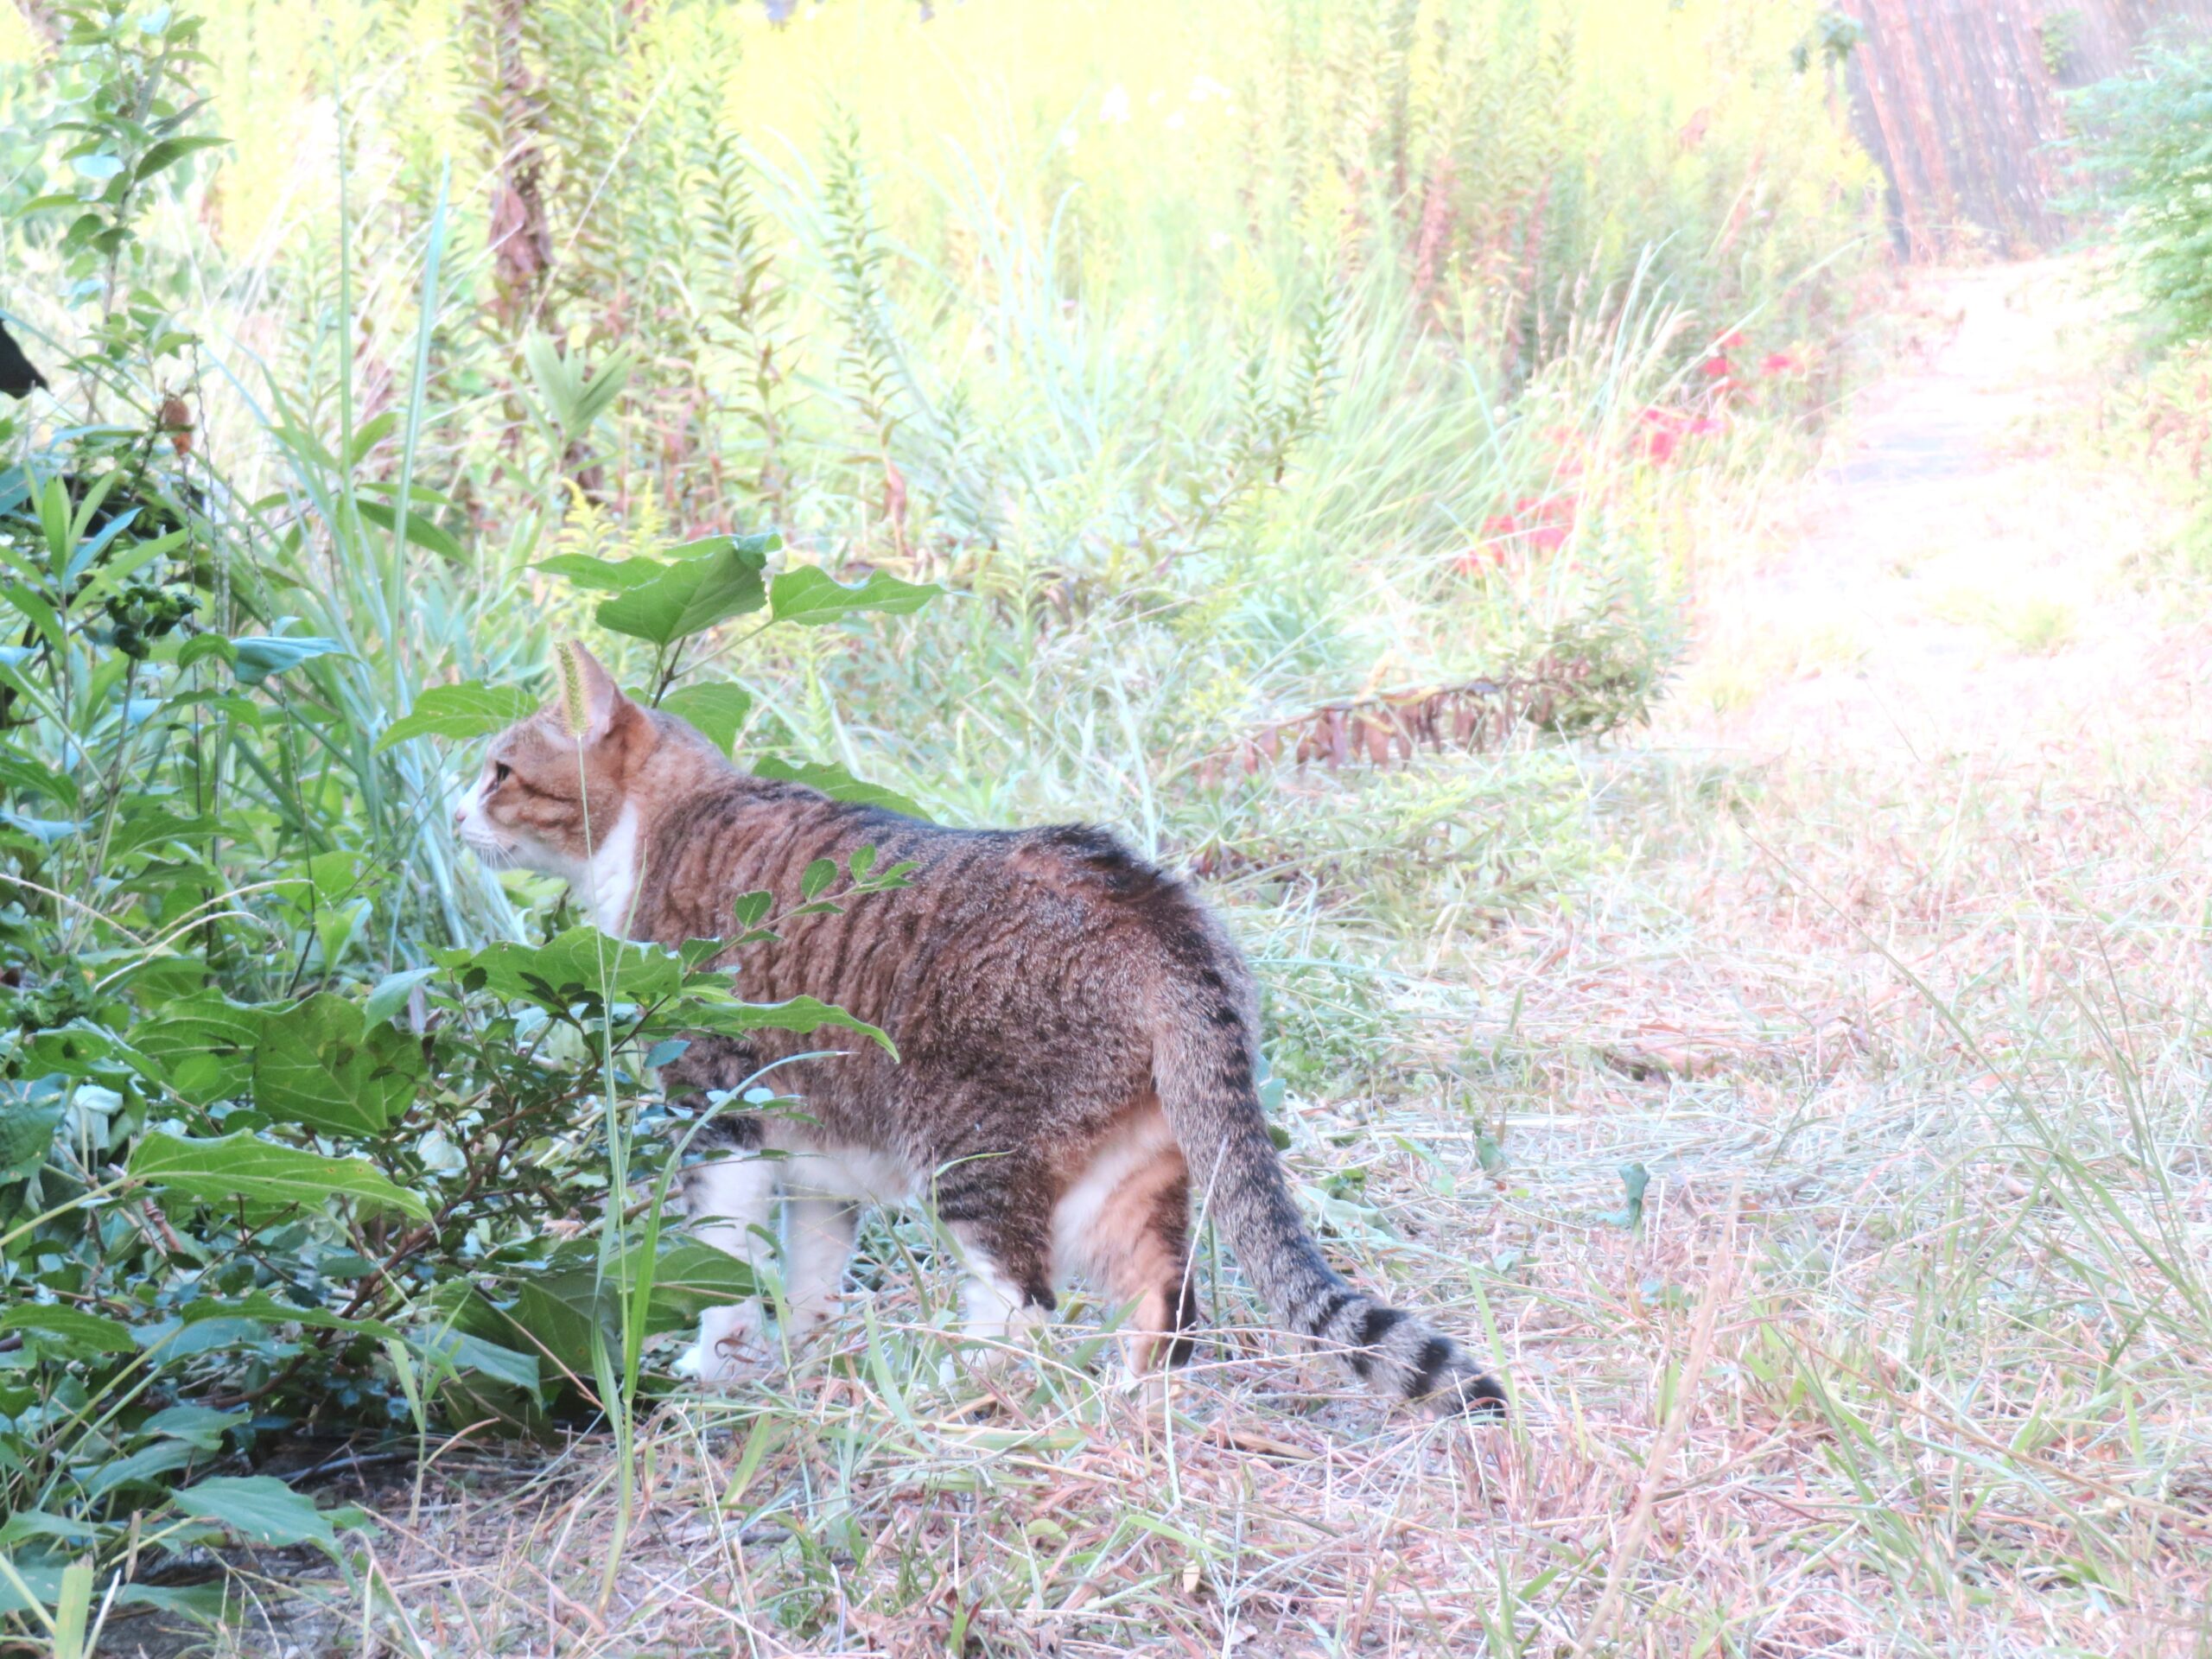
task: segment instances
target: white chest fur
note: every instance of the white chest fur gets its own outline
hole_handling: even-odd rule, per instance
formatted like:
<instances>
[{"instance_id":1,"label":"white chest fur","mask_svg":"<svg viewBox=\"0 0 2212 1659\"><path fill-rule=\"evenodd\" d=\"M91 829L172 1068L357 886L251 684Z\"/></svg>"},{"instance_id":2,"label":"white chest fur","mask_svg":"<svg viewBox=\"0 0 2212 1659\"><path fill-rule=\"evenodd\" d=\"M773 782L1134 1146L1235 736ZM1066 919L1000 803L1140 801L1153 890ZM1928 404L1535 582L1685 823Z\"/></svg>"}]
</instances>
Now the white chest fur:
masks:
<instances>
[{"instance_id":1,"label":"white chest fur","mask_svg":"<svg viewBox=\"0 0 2212 1659\"><path fill-rule=\"evenodd\" d=\"M640 872L639 816L634 805L626 804L605 840L595 848L575 884L579 899L594 926L607 935L621 938L630 933Z\"/></svg>"}]
</instances>

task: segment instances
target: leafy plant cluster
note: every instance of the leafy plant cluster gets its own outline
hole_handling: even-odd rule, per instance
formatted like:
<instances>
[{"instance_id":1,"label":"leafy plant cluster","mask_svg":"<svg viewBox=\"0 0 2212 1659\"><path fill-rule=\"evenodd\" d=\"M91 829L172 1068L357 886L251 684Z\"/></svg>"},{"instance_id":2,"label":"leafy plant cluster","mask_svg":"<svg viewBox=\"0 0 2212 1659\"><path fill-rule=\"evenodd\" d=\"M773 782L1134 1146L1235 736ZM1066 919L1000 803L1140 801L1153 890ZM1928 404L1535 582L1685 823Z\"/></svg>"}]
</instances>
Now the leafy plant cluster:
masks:
<instances>
[{"instance_id":1,"label":"leafy plant cluster","mask_svg":"<svg viewBox=\"0 0 2212 1659\"><path fill-rule=\"evenodd\" d=\"M448 755L530 710L550 639L588 627L635 694L681 715L763 774L980 822L1105 817L1256 892L1325 885L1390 921L1539 893L1579 855L1525 856L1573 808L1554 760L1344 782L1287 814L1264 767L1215 785L1205 767L1247 734L1356 692L1395 696L1554 658L1602 666L1547 725L1608 727L1641 709L1672 647L1671 506L1695 467L1726 470L1733 424L1786 423L1796 369L1727 397L1697 375L1738 311L1781 343L1840 289L1804 264L1849 217L1847 175L1819 144L1765 148L1754 106L1817 138L1818 105L1790 87L1783 33L1709 0L1688 10L1741 76L1718 135L1680 141L1673 88L1594 101L1615 52L1586 0L1299 7L1249 14L1256 68L1174 91L1184 133L1136 169L1122 141L1168 110L1114 97L1127 54L1057 103L1076 123L960 149L925 190L894 169L916 27L862 39L850 111L810 105L771 143L779 37L738 10L583 0L392 9L334 2L308 39L294 8L54 7L52 49L1 74L11 323L59 390L0 416L0 1613L69 1653L130 1605L193 1601L181 1565L226 1537L343 1550L348 1522L284 1481L344 1436L593 1417L620 1438L657 1387L658 1338L745 1287L741 1267L664 1229L660 1203L705 1103L661 1102L650 1079L689 1034L788 1025L835 1045L880 1039L830 1007L747 1003L708 946L649 951L571 925L555 882L483 872L454 841ZM905 878L864 855L807 872L798 910L862 901ZM770 949L782 918L753 894L731 932ZM270 219L267 188L310 156L320 171ZM1624 162L1656 135L1689 160Z\"/></svg>"},{"instance_id":2,"label":"leafy plant cluster","mask_svg":"<svg viewBox=\"0 0 2212 1659\"><path fill-rule=\"evenodd\" d=\"M2199 340L2212 334L2212 48L2158 45L2146 50L2133 70L2075 94L2075 111L2096 205L2105 210L2125 275L2164 332L2180 340Z\"/></svg>"},{"instance_id":3,"label":"leafy plant cluster","mask_svg":"<svg viewBox=\"0 0 2212 1659\"><path fill-rule=\"evenodd\" d=\"M221 1592L170 1581L193 1551L231 1539L337 1548L346 1520L257 1465L353 1434L493 1419L528 1430L578 1411L622 1421L655 1379L646 1345L752 1287L733 1257L662 1230L662 1201L705 1105L658 1101L649 1075L700 1033L736 1037L767 1026L887 1040L830 1006L746 1001L709 941L659 951L570 925L529 944L509 929L500 893L422 884L423 823L442 813L443 766L410 767L426 738L480 737L533 709L530 693L480 681L435 683L371 730L358 695L377 647L314 626L379 620L315 592L298 556L309 545L384 546L399 561L454 556L406 481L357 491L359 457L420 409L394 410L326 442L280 405L266 435L296 464L297 490L253 501L196 450L188 402L201 343L176 321L175 273L140 235L144 216L190 156L220 145L192 90L200 22L184 12L69 12L48 129L63 180L27 204L68 276L76 349L36 340L53 380L89 404L89 418L43 428L14 412L0 425L0 1615L69 1653L89 1651L103 1618L137 1605L201 1607ZM594 596L597 625L652 653L642 690L729 745L747 713L741 689L694 675L685 655L734 620L817 628L864 612L912 613L938 591L883 574L849 587L808 566L773 569L777 537L717 536L624 561L570 553L540 567ZM831 908L904 882L867 850L807 874L796 914ZM747 895L730 920L738 944L774 940L766 894ZM885 798L830 765L784 771L861 798ZM379 596L376 569L348 596Z\"/></svg>"}]
</instances>

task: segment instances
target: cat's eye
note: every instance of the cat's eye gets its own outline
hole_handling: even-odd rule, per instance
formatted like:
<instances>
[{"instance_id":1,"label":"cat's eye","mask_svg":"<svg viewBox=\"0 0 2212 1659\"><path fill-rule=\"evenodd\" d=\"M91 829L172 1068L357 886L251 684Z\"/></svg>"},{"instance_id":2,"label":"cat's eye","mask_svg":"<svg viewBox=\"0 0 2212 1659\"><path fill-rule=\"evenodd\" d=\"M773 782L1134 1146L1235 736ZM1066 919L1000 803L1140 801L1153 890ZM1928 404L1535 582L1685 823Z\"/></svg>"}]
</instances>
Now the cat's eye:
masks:
<instances>
[{"instance_id":1,"label":"cat's eye","mask_svg":"<svg viewBox=\"0 0 2212 1659\"><path fill-rule=\"evenodd\" d=\"M504 783L511 773L512 767L505 762L493 762L493 782L495 786Z\"/></svg>"}]
</instances>

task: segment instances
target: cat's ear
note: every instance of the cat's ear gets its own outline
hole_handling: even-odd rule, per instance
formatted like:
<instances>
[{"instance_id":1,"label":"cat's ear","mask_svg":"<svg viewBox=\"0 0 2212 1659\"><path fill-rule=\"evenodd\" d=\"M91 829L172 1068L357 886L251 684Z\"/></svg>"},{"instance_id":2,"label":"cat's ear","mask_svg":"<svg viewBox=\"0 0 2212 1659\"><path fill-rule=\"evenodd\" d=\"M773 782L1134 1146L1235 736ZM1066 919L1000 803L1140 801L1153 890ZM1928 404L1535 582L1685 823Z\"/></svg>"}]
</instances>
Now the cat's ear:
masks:
<instances>
[{"instance_id":1,"label":"cat's ear","mask_svg":"<svg viewBox=\"0 0 2212 1659\"><path fill-rule=\"evenodd\" d=\"M594 743L607 735L620 712L630 703L607 671L581 643L571 640L556 647L557 682L554 714L566 735Z\"/></svg>"}]
</instances>

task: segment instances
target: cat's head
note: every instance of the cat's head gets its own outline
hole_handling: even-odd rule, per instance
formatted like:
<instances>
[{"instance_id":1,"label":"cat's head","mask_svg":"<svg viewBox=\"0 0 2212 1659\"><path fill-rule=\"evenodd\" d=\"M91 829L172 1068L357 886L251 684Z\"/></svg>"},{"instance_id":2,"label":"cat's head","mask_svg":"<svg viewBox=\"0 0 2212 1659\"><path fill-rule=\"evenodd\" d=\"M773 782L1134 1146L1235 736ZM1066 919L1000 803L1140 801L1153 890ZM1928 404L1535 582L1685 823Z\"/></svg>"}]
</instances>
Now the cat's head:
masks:
<instances>
[{"instance_id":1,"label":"cat's head","mask_svg":"<svg viewBox=\"0 0 2212 1659\"><path fill-rule=\"evenodd\" d=\"M477 780L455 810L461 840L489 864L534 870L577 881L584 877L591 858L614 840L626 809L646 810L667 785L661 753L671 720L658 717L623 694L607 671L579 644L558 647L556 696L545 707L512 725L491 743Z\"/></svg>"}]
</instances>

